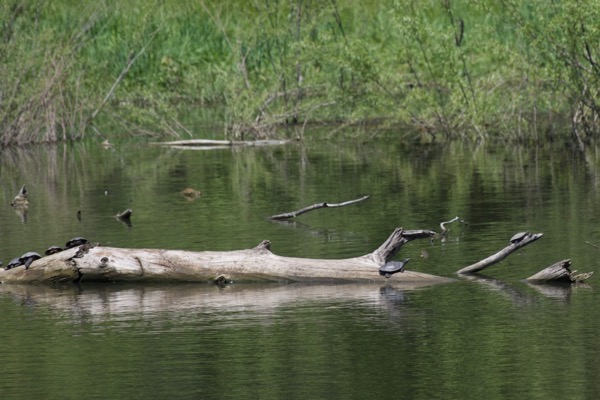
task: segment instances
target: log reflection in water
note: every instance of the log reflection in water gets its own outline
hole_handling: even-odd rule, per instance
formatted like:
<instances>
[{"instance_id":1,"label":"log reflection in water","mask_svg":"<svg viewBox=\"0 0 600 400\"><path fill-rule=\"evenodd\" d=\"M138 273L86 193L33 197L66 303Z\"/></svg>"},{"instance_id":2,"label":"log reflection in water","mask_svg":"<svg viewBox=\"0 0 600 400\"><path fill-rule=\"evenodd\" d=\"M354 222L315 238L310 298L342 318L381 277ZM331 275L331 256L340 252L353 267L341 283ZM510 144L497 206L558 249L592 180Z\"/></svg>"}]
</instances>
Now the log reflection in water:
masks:
<instances>
[{"instance_id":1,"label":"log reflection in water","mask_svg":"<svg viewBox=\"0 0 600 400\"><path fill-rule=\"evenodd\" d=\"M63 313L76 320L107 321L134 315L140 318L149 317L161 313L170 313L196 316L198 312L233 316L243 311L245 316L271 314L282 307L301 304L345 302L358 302L366 306L386 309L399 306L398 299L403 298L405 290L388 285L385 290L377 286L366 284L336 284L332 285L286 284L269 283L271 284L249 284L228 286L224 288L208 284L160 284L156 285L124 284L90 284L78 287L69 285L62 288L55 288L43 285L0 285L0 296L11 297L15 302L44 307ZM396 294L392 300L389 296L390 289Z\"/></svg>"}]
</instances>

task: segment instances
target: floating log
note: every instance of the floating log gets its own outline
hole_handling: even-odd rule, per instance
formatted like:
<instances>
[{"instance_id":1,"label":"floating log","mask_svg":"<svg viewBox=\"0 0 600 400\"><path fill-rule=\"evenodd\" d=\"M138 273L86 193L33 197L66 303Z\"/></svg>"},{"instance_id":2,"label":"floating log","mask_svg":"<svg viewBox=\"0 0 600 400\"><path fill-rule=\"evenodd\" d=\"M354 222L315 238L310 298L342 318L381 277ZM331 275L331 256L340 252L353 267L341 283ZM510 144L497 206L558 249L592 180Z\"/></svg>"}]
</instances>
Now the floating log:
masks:
<instances>
[{"instance_id":1,"label":"floating log","mask_svg":"<svg viewBox=\"0 0 600 400\"><path fill-rule=\"evenodd\" d=\"M520 238L511 240L510 244L500 251L478 262L463 268L456 273L461 274L465 274L478 272L505 259L507 257L514 252L536 241L543 236L543 233L532 234L524 232Z\"/></svg>"},{"instance_id":2,"label":"floating log","mask_svg":"<svg viewBox=\"0 0 600 400\"><path fill-rule=\"evenodd\" d=\"M33 283L115 281L160 282L213 282L221 284L244 281L268 281L289 282L293 281L326 282L341 282L348 281L405 284L411 287L454 281L451 279L407 270L388 278L380 276L379 269L397 253L402 245L412 240L430 237L436 233L426 230L404 230L398 227L385 242L374 252L360 257L330 260L286 257L275 255L270 250L270 242L266 240L253 249L232 251L209 251L199 252L157 249L128 249L90 245L66 250L34 261L27 271L22 267L0 272L0 282L5 283Z\"/></svg>"},{"instance_id":3,"label":"floating log","mask_svg":"<svg viewBox=\"0 0 600 400\"><path fill-rule=\"evenodd\" d=\"M341 207L353 204L367 200L371 195L367 195L360 198L339 203L329 203L325 202L314 204L296 211L279 214L268 217L273 220L285 220L294 218L300 215L310 211L322 208L334 208Z\"/></svg>"},{"instance_id":4,"label":"floating log","mask_svg":"<svg viewBox=\"0 0 600 400\"><path fill-rule=\"evenodd\" d=\"M267 140L245 141L221 140L195 139L190 139L188 140L182 140L163 142L154 142L149 144L156 146L163 146L179 148L220 148L236 146L262 146L279 145L288 143L287 141L277 140Z\"/></svg>"}]
</instances>

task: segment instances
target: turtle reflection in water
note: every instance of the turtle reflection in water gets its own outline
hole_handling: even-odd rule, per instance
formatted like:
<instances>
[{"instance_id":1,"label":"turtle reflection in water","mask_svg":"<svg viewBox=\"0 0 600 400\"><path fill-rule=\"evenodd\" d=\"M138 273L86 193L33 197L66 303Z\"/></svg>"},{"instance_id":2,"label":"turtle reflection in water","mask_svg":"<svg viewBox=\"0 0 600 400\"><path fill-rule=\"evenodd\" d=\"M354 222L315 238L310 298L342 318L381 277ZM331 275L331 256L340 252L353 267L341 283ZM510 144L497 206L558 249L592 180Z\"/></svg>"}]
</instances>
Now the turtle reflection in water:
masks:
<instances>
[{"instance_id":1,"label":"turtle reflection in water","mask_svg":"<svg viewBox=\"0 0 600 400\"><path fill-rule=\"evenodd\" d=\"M400 273L404 272L404 266L408 263L409 259L408 258L400 262L395 261L391 261L386 263L380 268L379 269L379 273L381 276L385 276L387 278L391 277L392 275L396 273Z\"/></svg>"},{"instance_id":2,"label":"turtle reflection in water","mask_svg":"<svg viewBox=\"0 0 600 400\"><path fill-rule=\"evenodd\" d=\"M524 239L529 235L529 232L519 232L511 237L510 242L511 244L515 244L520 242Z\"/></svg>"}]
</instances>

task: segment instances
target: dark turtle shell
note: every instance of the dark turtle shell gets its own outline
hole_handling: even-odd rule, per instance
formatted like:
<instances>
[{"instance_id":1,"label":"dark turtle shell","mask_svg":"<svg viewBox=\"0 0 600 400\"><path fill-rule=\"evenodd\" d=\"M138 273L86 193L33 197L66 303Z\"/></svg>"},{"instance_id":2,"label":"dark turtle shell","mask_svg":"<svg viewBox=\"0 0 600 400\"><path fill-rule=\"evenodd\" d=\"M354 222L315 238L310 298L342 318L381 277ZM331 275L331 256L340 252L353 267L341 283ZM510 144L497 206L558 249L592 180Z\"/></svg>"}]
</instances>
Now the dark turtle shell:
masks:
<instances>
[{"instance_id":1,"label":"dark turtle shell","mask_svg":"<svg viewBox=\"0 0 600 400\"><path fill-rule=\"evenodd\" d=\"M47 256L50 255L63 251L63 248L58 246L50 246L45 252L44 254Z\"/></svg>"},{"instance_id":2,"label":"dark turtle shell","mask_svg":"<svg viewBox=\"0 0 600 400\"><path fill-rule=\"evenodd\" d=\"M404 272L404 268L407 263L408 263L409 259L408 258L400 262L392 261L388 262L382 266L379 270L379 274L388 278L392 275L399 272Z\"/></svg>"},{"instance_id":3,"label":"dark turtle shell","mask_svg":"<svg viewBox=\"0 0 600 400\"><path fill-rule=\"evenodd\" d=\"M79 246L85 244L89 243L89 242L86 238L80 237L76 237L71 239L66 243L65 248L67 249Z\"/></svg>"},{"instance_id":4,"label":"dark turtle shell","mask_svg":"<svg viewBox=\"0 0 600 400\"><path fill-rule=\"evenodd\" d=\"M35 252L27 252L21 256L19 260L25 267L25 269L28 269L31 263L36 260L41 258L41 255Z\"/></svg>"},{"instance_id":5,"label":"dark turtle shell","mask_svg":"<svg viewBox=\"0 0 600 400\"><path fill-rule=\"evenodd\" d=\"M524 239L528 234L529 236L529 232L519 232L511 237L510 242L511 243L517 243Z\"/></svg>"},{"instance_id":6,"label":"dark turtle shell","mask_svg":"<svg viewBox=\"0 0 600 400\"><path fill-rule=\"evenodd\" d=\"M18 267L18 266L22 265L20 258L14 258L5 266L5 270L7 270Z\"/></svg>"}]
</instances>

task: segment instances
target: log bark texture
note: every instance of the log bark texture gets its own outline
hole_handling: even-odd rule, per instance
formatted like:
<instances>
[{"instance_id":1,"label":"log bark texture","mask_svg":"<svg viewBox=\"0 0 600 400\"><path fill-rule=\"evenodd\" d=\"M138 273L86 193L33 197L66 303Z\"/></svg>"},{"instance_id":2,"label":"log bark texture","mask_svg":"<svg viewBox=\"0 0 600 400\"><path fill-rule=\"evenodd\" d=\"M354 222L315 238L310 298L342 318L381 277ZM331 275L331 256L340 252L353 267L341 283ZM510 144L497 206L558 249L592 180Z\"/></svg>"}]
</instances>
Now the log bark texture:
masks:
<instances>
[{"instance_id":1,"label":"log bark texture","mask_svg":"<svg viewBox=\"0 0 600 400\"><path fill-rule=\"evenodd\" d=\"M209 282L224 283L244 281L321 281L330 282L357 281L406 283L411 286L450 282L452 279L411 271L397 274L388 279L379 275L378 269L393 257L402 245L413 239L431 237L432 231L408 231L398 228L378 249L371 253L360 257L330 260L286 257L275 255L270 250L270 241L264 241L253 249L230 251L212 251L196 252L177 250L151 249L129 249L91 245L74 248L34 261L27 271L22 267L0 272L0 282L5 283L34 283L105 281L182 282Z\"/></svg>"}]
</instances>

